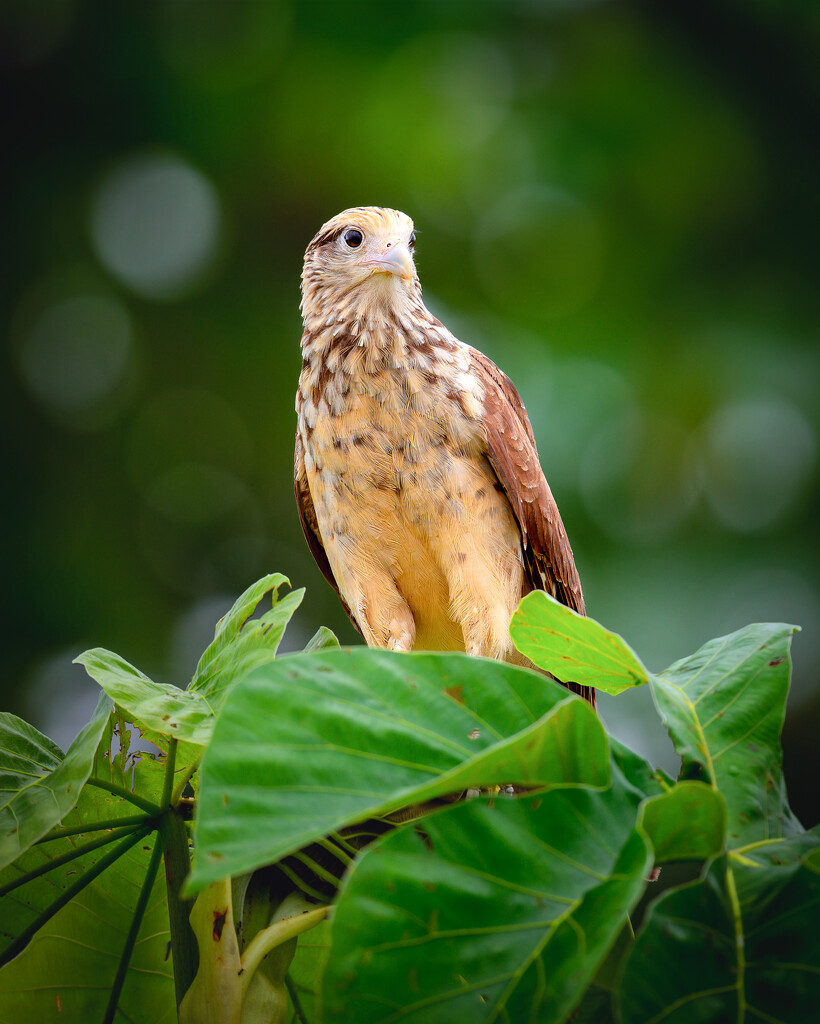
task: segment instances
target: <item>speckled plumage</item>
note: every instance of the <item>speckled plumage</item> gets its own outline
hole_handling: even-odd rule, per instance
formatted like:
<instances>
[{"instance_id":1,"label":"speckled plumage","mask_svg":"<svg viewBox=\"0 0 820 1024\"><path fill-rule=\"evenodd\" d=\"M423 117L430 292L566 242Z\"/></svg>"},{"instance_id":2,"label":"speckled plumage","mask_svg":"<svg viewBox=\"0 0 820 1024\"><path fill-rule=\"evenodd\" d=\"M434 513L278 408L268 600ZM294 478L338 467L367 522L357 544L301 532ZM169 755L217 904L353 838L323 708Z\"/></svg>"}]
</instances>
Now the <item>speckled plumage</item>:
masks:
<instances>
[{"instance_id":1,"label":"speckled plumage","mask_svg":"<svg viewBox=\"0 0 820 1024\"><path fill-rule=\"evenodd\" d=\"M369 645L399 649L455 650L527 664L510 643L508 623L523 593L542 588L583 614L584 606L570 545L540 466L529 421L514 386L487 357L456 339L425 307L412 256L413 221L398 211L370 207L347 210L324 225L307 248L302 279L303 363L296 403L298 418L295 465L296 496L305 535L323 573L339 593L352 620ZM344 240L351 230L360 232L363 240L353 248ZM594 690L572 686L594 703Z\"/></svg>"}]
</instances>

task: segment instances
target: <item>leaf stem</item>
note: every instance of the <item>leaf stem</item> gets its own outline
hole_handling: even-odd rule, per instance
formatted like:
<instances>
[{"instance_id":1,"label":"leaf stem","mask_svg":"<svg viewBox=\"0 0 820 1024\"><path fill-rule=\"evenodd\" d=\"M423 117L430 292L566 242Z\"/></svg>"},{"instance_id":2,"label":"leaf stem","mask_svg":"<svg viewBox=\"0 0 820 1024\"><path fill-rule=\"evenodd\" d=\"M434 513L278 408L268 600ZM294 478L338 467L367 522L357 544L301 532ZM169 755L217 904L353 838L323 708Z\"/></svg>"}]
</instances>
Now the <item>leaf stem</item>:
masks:
<instances>
[{"instance_id":1,"label":"leaf stem","mask_svg":"<svg viewBox=\"0 0 820 1024\"><path fill-rule=\"evenodd\" d=\"M144 916L147 904L152 892L163 849L161 839L161 834L157 832L151 857L133 915L111 991L109 1001L102 1024L112 1024L117 1011L118 1003L140 927Z\"/></svg>"},{"instance_id":2,"label":"leaf stem","mask_svg":"<svg viewBox=\"0 0 820 1024\"><path fill-rule=\"evenodd\" d=\"M175 738L169 738L167 759L163 784L163 789L160 804L162 810L166 810L170 804L173 786L173 778L175 766L178 742Z\"/></svg>"},{"instance_id":3,"label":"leaf stem","mask_svg":"<svg viewBox=\"0 0 820 1024\"><path fill-rule=\"evenodd\" d=\"M310 870L315 876L332 886L335 891L339 886L339 878L334 875L306 853L302 851L290 855L297 860Z\"/></svg>"},{"instance_id":4,"label":"leaf stem","mask_svg":"<svg viewBox=\"0 0 820 1024\"><path fill-rule=\"evenodd\" d=\"M39 866L21 875L4 885L0 887L0 898L17 888L67 863L92 851L131 834L133 830L133 826L118 829L83 846L73 847L64 854L53 859L48 860ZM145 822L144 818L139 822Z\"/></svg>"},{"instance_id":5,"label":"leaf stem","mask_svg":"<svg viewBox=\"0 0 820 1024\"><path fill-rule=\"evenodd\" d=\"M186 785L198 767L200 758L197 758L194 762L185 769L181 777L177 782L174 788L170 801L172 806L176 806L179 802Z\"/></svg>"},{"instance_id":6,"label":"leaf stem","mask_svg":"<svg viewBox=\"0 0 820 1024\"><path fill-rule=\"evenodd\" d=\"M735 987L737 991L738 1009L737 1024L744 1024L746 1016L745 977L745 960L744 937L742 916L733 871L727 859L726 872L726 886L732 910L735 939L736 960L737 962Z\"/></svg>"},{"instance_id":7,"label":"leaf stem","mask_svg":"<svg viewBox=\"0 0 820 1024\"><path fill-rule=\"evenodd\" d=\"M35 845L80 834L113 829L120 827L146 825L150 823L154 818L144 815L126 816L86 824L56 829L50 832L36 841Z\"/></svg>"},{"instance_id":8,"label":"leaf stem","mask_svg":"<svg viewBox=\"0 0 820 1024\"><path fill-rule=\"evenodd\" d=\"M327 917L331 910L330 906L326 905L282 920L261 930L250 942L241 957L242 972L242 998L244 999L255 971L265 957L272 949L314 927Z\"/></svg>"},{"instance_id":9,"label":"leaf stem","mask_svg":"<svg viewBox=\"0 0 820 1024\"><path fill-rule=\"evenodd\" d=\"M316 842L347 867L352 863L353 859L348 853L343 846L339 844L335 836L332 838L319 838ZM338 878L335 883L338 885Z\"/></svg>"},{"instance_id":10,"label":"leaf stem","mask_svg":"<svg viewBox=\"0 0 820 1024\"><path fill-rule=\"evenodd\" d=\"M176 1002L178 1007L196 975L199 961L198 947L189 919L193 900L182 898L181 891L183 883L190 870L190 861L187 830L183 818L171 807L163 815L161 827L162 832L171 940L173 952L173 962Z\"/></svg>"},{"instance_id":11,"label":"leaf stem","mask_svg":"<svg viewBox=\"0 0 820 1024\"><path fill-rule=\"evenodd\" d=\"M122 841L104 857L89 869L75 882L70 886L27 927L17 937L0 956L0 968L19 954L41 927L99 875L151 831L150 827L144 827L136 831Z\"/></svg>"},{"instance_id":12,"label":"leaf stem","mask_svg":"<svg viewBox=\"0 0 820 1024\"><path fill-rule=\"evenodd\" d=\"M280 861L276 866L289 880L296 888L310 897L321 901L327 897L300 877L296 872L285 864L284 861Z\"/></svg>"},{"instance_id":13,"label":"leaf stem","mask_svg":"<svg viewBox=\"0 0 820 1024\"><path fill-rule=\"evenodd\" d=\"M112 782L97 778L89 778L87 784L107 791L126 800L150 814L155 816L161 813L161 808L150 801L136 794L124 787Z\"/></svg>"},{"instance_id":14,"label":"leaf stem","mask_svg":"<svg viewBox=\"0 0 820 1024\"><path fill-rule=\"evenodd\" d=\"M296 990L296 986L288 972L285 976L285 984L294 1012L296 1018L300 1024L309 1024L303 1010Z\"/></svg>"}]
</instances>

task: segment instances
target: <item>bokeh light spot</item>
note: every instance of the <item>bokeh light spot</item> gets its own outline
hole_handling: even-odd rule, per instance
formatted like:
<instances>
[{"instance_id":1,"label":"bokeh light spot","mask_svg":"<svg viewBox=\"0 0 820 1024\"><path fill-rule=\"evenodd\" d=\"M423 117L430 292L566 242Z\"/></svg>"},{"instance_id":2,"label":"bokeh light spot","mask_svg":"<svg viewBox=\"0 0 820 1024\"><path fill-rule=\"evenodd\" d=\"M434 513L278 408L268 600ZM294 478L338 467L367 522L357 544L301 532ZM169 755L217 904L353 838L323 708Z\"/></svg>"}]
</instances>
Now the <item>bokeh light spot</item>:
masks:
<instances>
[{"instance_id":1,"label":"bokeh light spot","mask_svg":"<svg viewBox=\"0 0 820 1024\"><path fill-rule=\"evenodd\" d=\"M130 317L123 305L113 298L91 295L74 297L45 310L21 341L18 356L21 375L29 389L45 409L63 419L72 420L104 402L120 383L127 365L133 339Z\"/></svg>"},{"instance_id":2,"label":"bokeh light spot","mask_svg":"<svg viewBox=\"0 0 820 1024\"><path fill-rule=\"evenodd\" d=\"M220 219L219 203L213 185L198 171L177 157L157 154L135 157L114 170L103 182L94 201L91 223L92 238L101 261L112 274L138 294L151 299L171 299L187 294L203 281L214 260L218 242Z\"/></svg>"},{"instance_id":3,"label":"bokeh light spot","mask_svg":"<svg viewBox=\"0 0 820 1024\"><path fill-rule=\"evenodd\" d=\"M814 429L796 405L783 398L750 399L728 403L716 412L705 425L701 441L701 456L704 472L706 497L717 518L731 529L741 532L751 532L763 529L774 523L792 508L810 480L816 464L817 444Z\"/></svg>"}]
</instances>

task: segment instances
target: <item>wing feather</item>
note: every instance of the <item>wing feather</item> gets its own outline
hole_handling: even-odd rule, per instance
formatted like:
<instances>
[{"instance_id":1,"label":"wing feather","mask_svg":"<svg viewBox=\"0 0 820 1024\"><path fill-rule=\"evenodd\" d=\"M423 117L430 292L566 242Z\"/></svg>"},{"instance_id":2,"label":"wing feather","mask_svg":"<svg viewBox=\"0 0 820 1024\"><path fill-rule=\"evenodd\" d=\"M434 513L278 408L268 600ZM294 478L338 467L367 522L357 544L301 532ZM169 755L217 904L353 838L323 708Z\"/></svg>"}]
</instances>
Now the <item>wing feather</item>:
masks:
<instances>
[{"instance_id":1,"label":"wing feather","mask_svg":"<svg viewBox=\"0 0 820 1024\"><path fill-rule=\"evenodd\" d=\"M545 591L581 615L585 614L583 595L570 544L556 504L539 462L532 426L517 390L508 377L489 359L479 351L471 348L472 366L485 391L484 424L489 461L509 500L520 529L526 581L530 588ZM571 689L595 704L594 688L565 683Z\"/></svg>"}]
</instances>

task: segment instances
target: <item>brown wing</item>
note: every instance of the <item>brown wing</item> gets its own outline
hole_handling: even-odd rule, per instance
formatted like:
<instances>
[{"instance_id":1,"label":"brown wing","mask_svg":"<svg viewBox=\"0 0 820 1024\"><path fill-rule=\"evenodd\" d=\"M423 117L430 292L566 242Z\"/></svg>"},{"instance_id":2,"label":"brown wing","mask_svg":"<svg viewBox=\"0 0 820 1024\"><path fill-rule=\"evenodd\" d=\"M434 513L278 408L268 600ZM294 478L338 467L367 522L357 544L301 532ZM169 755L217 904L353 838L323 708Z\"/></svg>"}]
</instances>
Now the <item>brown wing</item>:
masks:
<instances>
[{"instance_id":1,"label":"brown wing","mask_svg":"<svg viewBox=\"0 0 820 1024\"><path fill-rule=\"evenodd\" d=\"M353 626L361 633L359 626L340 592L324 548L306 473L301 439L297 430L295 445L294 470L294 479L296 502L302 529L312 555L325 578L336 592Z\"/></svg>"},{"instance_id":2,"label":"brown wing","mask_svg":"<svg viewBox=\"0 0 820 1024\"><path fill-rule=\"evenodd\" d=\"M540 466L531 424L516 388L506 375L482 353L471 349L473 368L485 389L485 431L490 463L506 493L520 528L526 581L531 588L545 591L570 608L584 616L585 610L581 587L571 548L555 501ZM571 683L563 684L595 705L595 689Z\"/></svg>"}]
</instances>

